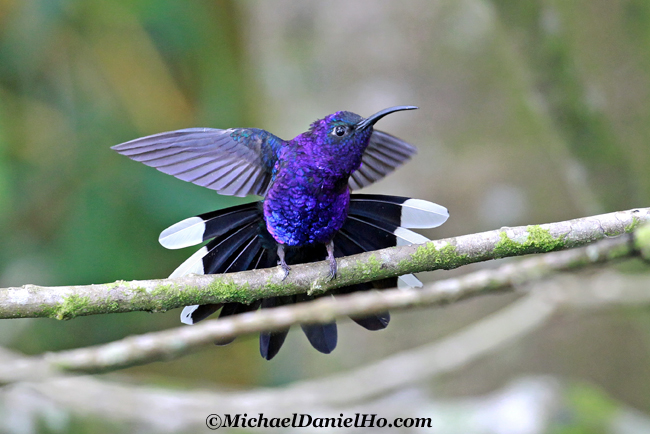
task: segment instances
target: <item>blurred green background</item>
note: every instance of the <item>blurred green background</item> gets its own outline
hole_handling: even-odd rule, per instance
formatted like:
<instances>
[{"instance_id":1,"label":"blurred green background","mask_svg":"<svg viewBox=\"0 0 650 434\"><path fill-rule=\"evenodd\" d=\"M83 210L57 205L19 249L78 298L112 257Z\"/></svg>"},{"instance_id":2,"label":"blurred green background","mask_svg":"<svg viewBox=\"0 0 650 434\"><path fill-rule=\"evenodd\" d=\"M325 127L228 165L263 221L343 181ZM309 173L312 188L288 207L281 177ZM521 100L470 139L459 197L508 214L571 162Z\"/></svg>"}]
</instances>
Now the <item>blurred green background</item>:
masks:
<instances>
[{"instance_id":1,"label":"blurred green background","mask_svg":"<svg viewBox=\"0 0 650 434\"><path fill-rule=\"evenodd\" d=\"M160 230L183 218L245 201L185 183L111 152L112 145L149 134L186 127L260 127L288 139L305 130L311 121L338 110L349 110L366 116L391 105L414 104L420 110L385 118L376 126L418 146L419 156L367 192L407 195L434 201L450 208L450 222L426 235L438 238L518 225L542 223L650 205L650 2L642 0L468 0L342 1L156 1L0 0L0 285L68 285L166 277L192 250L167 251L156 242ZM512 348L435 384L441 396L470 395L489 391L522 374L543 373L589 384L620 402L650 414L650 324L647 308L587 314L569 314ZM297 329L292 332L284 350L270 363L258 356L257 337L240 338L230 346L209 348L180 360L124 370L122 374L161 384L215 386L271 386L351 368L441 337L514 300L507 295L474 300L443 309L396 313L387 331L373 334L342 320L339 348L328 357L314 352ZM178 326L179 310L162 314L137 313L88 317L66 322L50 320L4 320L0 329L0 344L31 354L108 342L132 334ZM459 272L436 272L422 280L443 278Z\"/></svg>"}]
</instances>

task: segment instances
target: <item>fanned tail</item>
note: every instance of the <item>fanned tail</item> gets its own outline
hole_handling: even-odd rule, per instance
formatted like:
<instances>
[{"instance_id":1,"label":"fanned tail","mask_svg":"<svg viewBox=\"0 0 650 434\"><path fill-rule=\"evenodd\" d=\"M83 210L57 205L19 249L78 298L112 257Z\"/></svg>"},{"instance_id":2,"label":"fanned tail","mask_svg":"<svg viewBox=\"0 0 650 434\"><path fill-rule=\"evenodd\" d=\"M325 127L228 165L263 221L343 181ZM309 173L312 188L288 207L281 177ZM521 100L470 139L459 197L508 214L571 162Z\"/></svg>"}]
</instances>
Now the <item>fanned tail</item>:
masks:
<instances>
[{"instance_id":1,"label":"fanned tail","mask_svg":"<svg viewBox=\"0 0 650 434\"><path fill-rule=\"evenodd\" d=\"M176 269L170 277L176 277L191 273L198 274L215 274L273 267L277 265L277 256L274 242L266 230L260 204L257 202L208 213L186 219L161 232L160 241L164 247L175 249L210 241ZM449 215L445 208L427 201L394 196L356 194L351 196L348 217L344 225L334 238L335 258L400 245L422 243L429 240L407 228L435 228L446 221ZM181 322L193 324L206 318L220 309L219 318L259 309L275 307L312 300L312 296L296 295L263 299L250 304L233 303L187 306L181 314ZM330 353L337 346L337 330L335 322L324 324L302 324L301 328L314 348L323 353ZM343 287L332 291L332 295L396 287L418 287L423 285L413 274ZM293 264L324 260L327 254L323 245L310 245L287 251L286 263ZM289 328L277 331L260 333L260 352L263 358L270 360L277 354L284 342ZM389 312L351 318L367 330L378 330L386 328L390 320ZM218 341L219 346L229 343L234 339Z\"/></svg>"}]
</instances>

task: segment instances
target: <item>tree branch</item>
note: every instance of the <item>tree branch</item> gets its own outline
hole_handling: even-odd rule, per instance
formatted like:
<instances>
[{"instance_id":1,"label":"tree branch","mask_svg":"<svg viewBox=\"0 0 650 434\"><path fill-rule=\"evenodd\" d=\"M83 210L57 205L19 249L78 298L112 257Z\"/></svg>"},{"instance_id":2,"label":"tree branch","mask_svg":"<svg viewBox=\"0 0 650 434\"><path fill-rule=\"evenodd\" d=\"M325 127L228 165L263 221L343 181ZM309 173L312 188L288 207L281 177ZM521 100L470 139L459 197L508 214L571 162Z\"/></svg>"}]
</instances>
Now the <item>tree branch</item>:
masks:
<instances>
[{"instance_id":1,"label":"tree branch","mask_svg":"<svg viewBox=\"0 0 650 434\"><path fill-rule=\"evenodd\" d=\"M214 341L260 331L280 329L298 323L318 322L325 323L344 316L360 316L389 310L426 306L442 305L465 298L510 289L525 282L537 279L555 272L577 268L634 255L637 251L632 242L633 235L627 234L622 236L601 241L585 247L542 255L517 262L505 264L496 269L476 271L460 277L437 281L420 290L386 290L379 292L359 293L333 298L323 298L312 302L248 313L206 322L190 327L183 326L178 328L131 337L98 346L47 354L41 357L22 359L18 365L8 364L0 365L0 381L30 380L52 376L54 369L91 373L119 369L124 367L180 357L203 346L212 345Z\"/></svg>"},{"instance_id":2,"label":"tree branch","mask_svg":"<svg viewBox=\"0 0 650 434\"><path fill-rule=\"evenodd\" d=\"M163 311L187 305L228 302L249 303L260 298L301 293L319 294L334 288L363 282L417 272L456 268L467 264L499 258L546 252L581 246L602 239L630 232L639 224L650 221L650 207L600 215L549 224L509 228L429 242L425 244L395 247L338 259L339 265L337 279L328 279L329 267L326 261L292 266L292 271L286 280L282 280L284 273L280 268L275 268L217 275L192 275L174 279L123 282L82 286L40 287L33 285L0 289L0 318L48 317L66 320L81 315L135 311Z\"/></svg>"}]
</instances>

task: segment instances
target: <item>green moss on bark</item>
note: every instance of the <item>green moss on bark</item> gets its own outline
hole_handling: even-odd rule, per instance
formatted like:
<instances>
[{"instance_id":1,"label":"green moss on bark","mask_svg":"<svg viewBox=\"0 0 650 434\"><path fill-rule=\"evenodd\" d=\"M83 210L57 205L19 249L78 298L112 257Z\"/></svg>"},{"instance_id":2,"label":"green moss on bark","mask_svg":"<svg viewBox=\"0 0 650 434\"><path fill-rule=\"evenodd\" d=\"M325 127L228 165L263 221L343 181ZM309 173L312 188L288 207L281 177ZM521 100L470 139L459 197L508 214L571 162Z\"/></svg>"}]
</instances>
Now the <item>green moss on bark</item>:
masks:
<instances>
[{"instance_id":1,"label":"green moss on bark","mask_svg":"<svg viewBox=\"0 0 650 434\"><path fill-rule=\"evenodd\" d=\"M553 237L548 230L544 229L537 225L527 226L527 231L528 235L525 241L520 242L510 239L505 231L499 232L500 240L493 249L494 257L499 258L517 256L533 253L543 253L566 248L564 236Z\"/></svg>"}]
</instances>

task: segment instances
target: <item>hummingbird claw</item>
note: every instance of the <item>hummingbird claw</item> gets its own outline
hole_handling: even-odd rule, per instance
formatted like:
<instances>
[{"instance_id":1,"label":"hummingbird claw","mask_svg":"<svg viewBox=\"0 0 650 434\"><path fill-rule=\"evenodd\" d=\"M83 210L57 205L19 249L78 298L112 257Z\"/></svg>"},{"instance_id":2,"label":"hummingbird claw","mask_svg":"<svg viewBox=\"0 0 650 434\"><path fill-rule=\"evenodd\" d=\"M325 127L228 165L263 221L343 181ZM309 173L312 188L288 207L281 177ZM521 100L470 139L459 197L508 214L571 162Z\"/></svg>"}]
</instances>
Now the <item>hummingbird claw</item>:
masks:
<instances>
[{"instance_id":1,"label":"hummingbird claw","mask_svg":"<svg viewBox=\"0 0 650 434\"><path fill-rule=\"evenodd\" d=\"M337 273L337 264L335 259L334 259L330 261L330 270L329 274L330 280L332 280L336 279Z\"/></svg>"},{"instance_id":2,"label":"hummingbird claw","mask_svg":"<svg viewBox=\"0 0 650 434\"><path fill-rule=\"evenodd\" d=\"M283 269L284 273L282 280L283 282L288 276L291 268L288 266L285 260L285 256L284 245L280 244L278 244L277 249L278 261L278 265Z\"/></svg>"},{"instance_id":3,"label":"hummingbird claw","mask_svg":"<svg viewBox=\"0 0 650 434\"><path fill-rule=\"evenodd\" d=\"M288 276L291 269L286 263L283 262L279 264L282 268L284 272L284 277L283 275L282 281L284 281Z\"/></svg>"},{"instance_id":4,"label":"hummingbird claw","mask_svg":"<svg viewBox=\"0 0 650 434\"><path fill-rule=\"evenodd\" d=\"M330 268L330 270L329 274L330 280L334 280L336 278L337 274L337 264L336 260L334 256L334 246L333 241L330 241L326 246Z\"/></svg>"}]
</instances>

